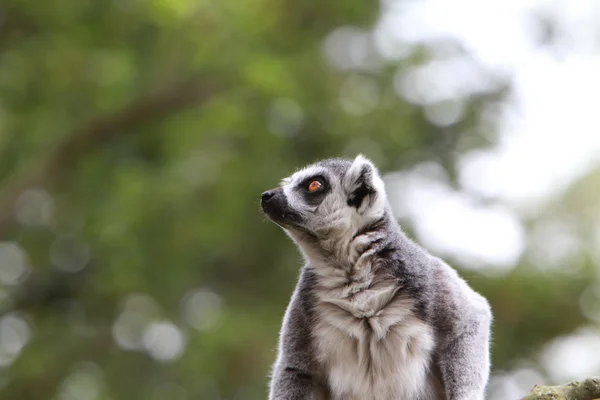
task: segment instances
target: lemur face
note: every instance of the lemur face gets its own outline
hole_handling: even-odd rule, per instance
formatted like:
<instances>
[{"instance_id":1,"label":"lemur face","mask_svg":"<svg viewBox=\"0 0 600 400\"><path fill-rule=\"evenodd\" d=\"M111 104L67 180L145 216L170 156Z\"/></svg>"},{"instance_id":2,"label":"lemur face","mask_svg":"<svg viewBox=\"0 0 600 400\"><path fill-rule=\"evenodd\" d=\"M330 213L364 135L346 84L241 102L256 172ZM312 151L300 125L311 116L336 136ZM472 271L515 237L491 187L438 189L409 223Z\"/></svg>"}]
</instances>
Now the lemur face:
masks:
<instances>
[{"instance_id":1,"label":"lemur face","mask_svg":"<svg viewBox=\"0 0 600 400\"><path fill-rule=\"evenodd\" d=\"M317 237L329 236L340 230L346 231L357 230L382 217L385 208L386 200L384 185L374 165L360 154L354 161L341 159L332 159L318 162L303 169L284 179L278 188L264 192L262 196L261 206L266 216L293 236L294 232L307 233Z\"/></svg>"}]
</instances>

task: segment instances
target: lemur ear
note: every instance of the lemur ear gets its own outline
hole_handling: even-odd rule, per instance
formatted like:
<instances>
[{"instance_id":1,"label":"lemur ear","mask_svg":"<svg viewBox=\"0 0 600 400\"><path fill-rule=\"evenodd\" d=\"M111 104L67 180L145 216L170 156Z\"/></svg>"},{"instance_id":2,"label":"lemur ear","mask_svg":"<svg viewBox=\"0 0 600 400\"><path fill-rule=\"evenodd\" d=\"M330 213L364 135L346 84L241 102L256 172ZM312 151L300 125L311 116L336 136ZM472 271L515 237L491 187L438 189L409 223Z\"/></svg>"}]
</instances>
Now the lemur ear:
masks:
<instances>
[{"instance_id":1,"label":"lemur ear","mask_svg":"<svg viewBox=\"0 0 600 400\"><path fill-rule=\"evenodd\" d=\"M383 210L386 200L385 187L377 169L371 161L360 154L354 160L345 177L344 182L347 194L347 205L354 207L362 214L368 210L378 212Z\"/></svg>"}]
</instances>

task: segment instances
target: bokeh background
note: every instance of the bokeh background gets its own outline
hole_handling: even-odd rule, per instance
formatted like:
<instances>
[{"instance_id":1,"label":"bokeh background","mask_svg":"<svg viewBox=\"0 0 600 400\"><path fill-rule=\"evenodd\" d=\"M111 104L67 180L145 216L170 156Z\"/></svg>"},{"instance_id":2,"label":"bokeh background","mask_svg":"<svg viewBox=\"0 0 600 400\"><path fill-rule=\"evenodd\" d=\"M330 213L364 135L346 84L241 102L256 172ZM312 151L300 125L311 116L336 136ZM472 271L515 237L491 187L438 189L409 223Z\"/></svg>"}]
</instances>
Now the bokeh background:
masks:
<instances>
[{"instance_id":1,"label":"bokeh background","mask_svg":"<svg viewBox=\"0 0 600 400\"><path fill-rule=\"evenodd\" d=\"M186 0L3 0L0 4L0 398L5 399L109 400L264 399L281 319L302 260L284 233L264 219L259 210L259 194L299 167L322 157L368 155L384 173L393 207L405 230L434 254L444 257L491 302L495 316L492 377L488 398L495 400L517 399L537 383L555 383L600 374L600 3L594 0L384 0L380 1Z\"/></svg>"}]
</instances>

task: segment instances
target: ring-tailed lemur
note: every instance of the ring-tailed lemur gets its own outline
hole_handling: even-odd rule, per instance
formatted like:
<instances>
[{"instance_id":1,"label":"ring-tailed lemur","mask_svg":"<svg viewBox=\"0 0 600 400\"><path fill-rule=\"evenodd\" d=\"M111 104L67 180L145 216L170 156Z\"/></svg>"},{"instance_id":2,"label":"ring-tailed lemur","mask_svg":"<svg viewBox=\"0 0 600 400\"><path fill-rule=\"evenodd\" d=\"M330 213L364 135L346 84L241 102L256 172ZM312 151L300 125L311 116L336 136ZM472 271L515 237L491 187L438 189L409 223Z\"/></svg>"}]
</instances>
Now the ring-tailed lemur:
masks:
<instances>
[{"instance_id":1,"label":"ring-tailed lemur","mask_svg":"<svg viewBox=\"0 0 600 400\"><path fill-rule=\"evenodd\" d=\"M360 154L355 160L331 159L316 163L283 180L280 187L263 193L261 204L267 217L285 230L298 246L306 260L283 321L277 359L273 368L270 386L270 400L330 399L335 400L482 400L490 370L489 345L492 314L487 301L468 286L455 270L417 245L404 234L392 214L383 183L374 165Z\"/></svg>"}]
</instances>

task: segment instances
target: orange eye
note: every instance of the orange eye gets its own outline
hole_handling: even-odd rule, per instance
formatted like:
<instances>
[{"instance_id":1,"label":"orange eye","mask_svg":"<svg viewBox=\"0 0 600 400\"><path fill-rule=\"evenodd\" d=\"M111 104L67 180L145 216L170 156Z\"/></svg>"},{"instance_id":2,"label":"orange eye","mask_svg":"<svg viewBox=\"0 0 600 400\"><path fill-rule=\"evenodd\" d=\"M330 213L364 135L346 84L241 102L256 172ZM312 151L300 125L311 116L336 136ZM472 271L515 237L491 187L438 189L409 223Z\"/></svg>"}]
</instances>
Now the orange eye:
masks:
<instances>
[{"instance_id":1,"label":"orange eye","mask_svg":"<svg viewBox=\"0 0 600 400\"><path fill-rule=\"evenodd\" d=\"M310 192L314 192L318 190L323 186L321 182L317 180L313 180L315 181L311 181L308 186L308 191Z\"/></svg>"}]
</instances>

